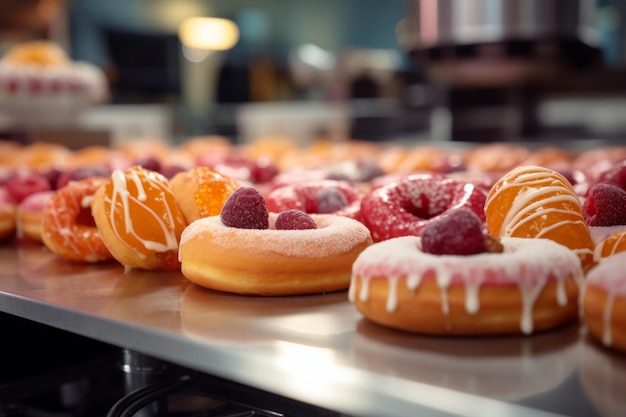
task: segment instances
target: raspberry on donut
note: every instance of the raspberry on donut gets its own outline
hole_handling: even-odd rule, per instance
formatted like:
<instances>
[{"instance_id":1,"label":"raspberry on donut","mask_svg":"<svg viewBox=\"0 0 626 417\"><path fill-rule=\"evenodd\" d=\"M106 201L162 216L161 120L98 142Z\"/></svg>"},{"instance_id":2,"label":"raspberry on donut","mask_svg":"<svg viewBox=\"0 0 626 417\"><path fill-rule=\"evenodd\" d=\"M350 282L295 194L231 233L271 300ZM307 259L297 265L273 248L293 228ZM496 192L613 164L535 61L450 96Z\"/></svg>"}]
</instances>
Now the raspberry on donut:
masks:
<instances>
[{"instance_id":1,"label":"raspberry on donut","mask_svg":"<svg viewBox=\"0 0 626 417\"><path fill-rule=\"evenodd\" d=\"M335 214L359 220L361 200L365 193L348 181L325 179L299 182L294 184L281 186L269 192L266 198L266 204L269 211L276 213L292 209L299 210L309 214Z\"/></svg>"},{"instance_id":2,"label":"raspberry on donut","mask_svg":"<svg viewBox=\"0 0 626 417\"><path fill-rule=\"evenodd\" d=\"M437 217L459 207L469 207L483 222L485 218L483 210L486 195L484 191L472 184L459 181L441 175L424 173L410 175L405 178L390 183L369 192L361 201L361 215L363 223L371 230L374 241L379 241L402 236L418 236L423 228Z\"/></svg>"}]
</instances>

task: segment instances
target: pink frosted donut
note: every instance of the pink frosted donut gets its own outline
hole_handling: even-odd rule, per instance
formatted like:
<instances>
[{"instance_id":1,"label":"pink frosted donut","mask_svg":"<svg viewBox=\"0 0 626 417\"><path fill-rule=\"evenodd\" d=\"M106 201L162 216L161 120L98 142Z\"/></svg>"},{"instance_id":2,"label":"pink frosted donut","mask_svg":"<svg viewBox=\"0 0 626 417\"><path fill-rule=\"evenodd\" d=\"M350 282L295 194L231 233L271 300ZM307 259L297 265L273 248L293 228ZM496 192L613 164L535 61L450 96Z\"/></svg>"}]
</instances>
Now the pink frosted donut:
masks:
<instances>
[{"instance_id":1,"label":"pink frosted donut","mask_svg":"<svg viewBox=\"0 0 626 417\"><path fill-rule=\"evenodd\" d=\"M311 214L335 214L359 220L361 200L365 193L349 182L345 181L325 179L299 182L274 189L267 195L265 200L268 211L276 213L292 209L299 210Z\"/></svg>"},{"instance_id":2,"label":"pink frosted donut","mask_svg":"<svg viewBox=\"0 0 626 417\"><path fill-rule=\"evenodd\" d=\"M42 224L43 214L45 206L55 193L54 191L42 191L29 195L17 205L16 220L16 232L18 239L27 238L36 242L42 242Z\"/></svg>"},{"instance_id":3,"label":"pink frosted donut","mask_svg":"<svg viewBox=\"0 0 626 417\"><path fill-rule=\"evenodd\" d=\"M267 295L289 295L327 292L348 289L352 264L360 252L372 243L369 231L363 224L353 219L336 215L311 215L318 229L296 230L276 230L274 225L278 214L269 212L269 229L241 229L224 225L219 216L206 217L193 222L184 231L181 237L179 256L182 266L182 272L190 281L207 288L233 293Z\"/></svg>"},{"instance_id":4,"label":"pink frosted donut","mask_svg":"<svg viewBox=\"0 0 626 417\"><path fill-rule=\"evenodd\" d=\"M475 185L455 180L441 175L426 174L414 174L371 191L361 200L361 217L364 224L371 230L374 241L380 241L396 237L413 235L417 236L426 225L434 218L458 207L467 206L479 216L481 220L485 220L484 208L486 193Z\"/></svg>"},{"instance_id":5,"label":"pink frosted donut","mask_svg":"<svg viewBox=\"0 0 626 417\"><path fill-rule=\"evenodd\" d=\"M620 252L607 258L588 272L583 289L582 304L583 317L591 335L608 347L614 348L626 352L626 273L624 269L626 262L626 252Z\"/></svg>"},{"instance_id":6,"label":"pink frosted donut","mask_svg":"<svg viewBox=\"0 0 626 417\"><path fill-rule=\"evenodd\" d=\"M502 238L503 253L484 253L466 256L450 255L432 255L421 251L420 237L408 236L379 242L364 250L354 263L349 298L367 319L384 326L418 333L467 335L478 334L526 334L555 327L576 319L578 311L579 282L583 276L578 256L566 247L547 239Z\"/></svg>"}]
</instances>

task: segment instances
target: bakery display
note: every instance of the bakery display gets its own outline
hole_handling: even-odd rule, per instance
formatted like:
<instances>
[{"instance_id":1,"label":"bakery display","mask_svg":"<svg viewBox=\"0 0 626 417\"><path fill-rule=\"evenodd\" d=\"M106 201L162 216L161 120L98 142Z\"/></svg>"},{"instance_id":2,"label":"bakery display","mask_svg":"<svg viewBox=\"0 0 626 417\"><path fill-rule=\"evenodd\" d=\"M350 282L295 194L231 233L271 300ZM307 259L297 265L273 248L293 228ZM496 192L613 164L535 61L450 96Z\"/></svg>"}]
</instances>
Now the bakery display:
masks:
<instances>
[{"instance_id":1,"label":"bakery display","mask_svg":"<svg viewBox=\"0 0 626 417\"><path fill-rule=\"evenodd\" d=\"M8 116L18 125L35 126L65 126L76 122L78 116L83 109L94 104L105 102L109 97L108 81L101 69L89 63L73 61L56 43L41 40L20 43L15 45L0 58L0 111Z\"/></svg>"}]
</instances>

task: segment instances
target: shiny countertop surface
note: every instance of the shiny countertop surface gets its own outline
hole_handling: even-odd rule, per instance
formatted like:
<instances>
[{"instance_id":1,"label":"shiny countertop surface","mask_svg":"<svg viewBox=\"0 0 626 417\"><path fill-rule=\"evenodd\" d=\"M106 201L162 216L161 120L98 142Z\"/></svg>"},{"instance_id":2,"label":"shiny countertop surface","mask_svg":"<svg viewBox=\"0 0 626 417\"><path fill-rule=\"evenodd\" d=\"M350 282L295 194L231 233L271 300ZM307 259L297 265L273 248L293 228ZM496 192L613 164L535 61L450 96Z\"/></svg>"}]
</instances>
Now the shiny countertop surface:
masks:
<instances>
[{"instance_id":1,"label":"shiny countertop surface","mask_svg":"<svg viewBox=\"0 0 626 417\"><path fill-rule=\"evenodd\" d=\"M626 356L606 350L586 336L582 327L575 325L527 337L444 338L413 335L379 327L362 318L347 300L347 292L309 296L265 298L233 295L207 290L187 281L179 272L158 272L127 270L115 262L92 265L82 265L62 261L39 245L0 246L0 311L16 315L152 356L203 372L352 416L547 416L558 415L591 417L624 415L626 408Z\"/></svg>"}]
</instances>

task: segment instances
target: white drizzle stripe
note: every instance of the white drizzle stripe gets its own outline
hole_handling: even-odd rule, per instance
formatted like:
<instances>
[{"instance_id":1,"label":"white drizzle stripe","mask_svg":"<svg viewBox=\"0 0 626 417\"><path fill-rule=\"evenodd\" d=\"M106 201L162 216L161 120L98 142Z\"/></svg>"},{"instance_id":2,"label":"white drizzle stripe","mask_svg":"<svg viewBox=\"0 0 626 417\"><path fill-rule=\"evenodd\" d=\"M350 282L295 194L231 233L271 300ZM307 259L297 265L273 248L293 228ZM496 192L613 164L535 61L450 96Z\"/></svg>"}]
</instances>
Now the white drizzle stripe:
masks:
<instances>
[{"instance_id":1,"label":"white drizzle stripe","mask_svg":"<svg viewBox=\"0 0 626 417\"><path fill-rule=\"evenodd\" d=\"M619 236L613 245L613 246L610 252L605 256L602 255L608 237L596 245L593 255L594 259L594 262L598 263L604 259L602 258L607 258L614 255L618 252L617 248L618 249L626 239L626 232L619 232L614 235ZM608 236L613 238L613 236Z\"/></svg>"},{"instance_id":2,"label":"white drizzle stripe","mask_svg":"<svg viewBox=\"0 0 626 417\"><path fill-rule=\"evenodd\" d=\"M353 265L351 287L349 293L350 301L354 302L357 295L352 288L359 277L361 286L358 296L360 301L365 302L369 296L369 286L372 279L383 279L389 281L389 292L387 306L389 312L394 313L397 302L397 289L398 281L406 277L406 287L413 292L420 284L424 277L434 274L442 295L442 310L445 315L449 313L447 290L452 283L464 284L466 297L465 303L466 311L470 314L480 311L479 292L481 286L486 284L503 285L514 285L518 287L523 301L523 313L520 319L520 329L526 333L532 332L532 310L537 297L548 282L554 280L557 284L557 302L561 305L568 303L565 294L565 282L568 277L573 277L579 284L584 276L578 256L566 247L551 240L502 237L504 253L487 253L468 256L432 255L421 252L421 242L419 237L409 236L379 242L364 250L359 256Z\"/></svg>"},{"instance_id":3,"label":"white drizzle stripe","mask_svg":"<svg viewBox=\"0 0 626 417\"><path fill-rule=\"evenodd\" d=\"M116 210L120 209L123 211L125 232L137 239L148 251L163 252L179 249L176 235L174 218L165 196L167 191L166 186L156 176L148 174L146 178L148 185L159 190L159 196L152 201L147 201L147 195L143 181L136 172L130 170L125 173L116 169L111 176L113 188L111 199L106 198L111 207L109 221L114 232L117 236L126 246L130 247L127 242L123 239L115 221ZM142 238L134 229L130 208L131 200L151 214L161 229L164 242L159 242ZM137 196L132 196L128 188L127 177L136 185ZM166 209L166 216L160 216L151 206L155 203ZM137 253L142 258L146 258L145 254Z\"/></svg>"}]
</instances>

